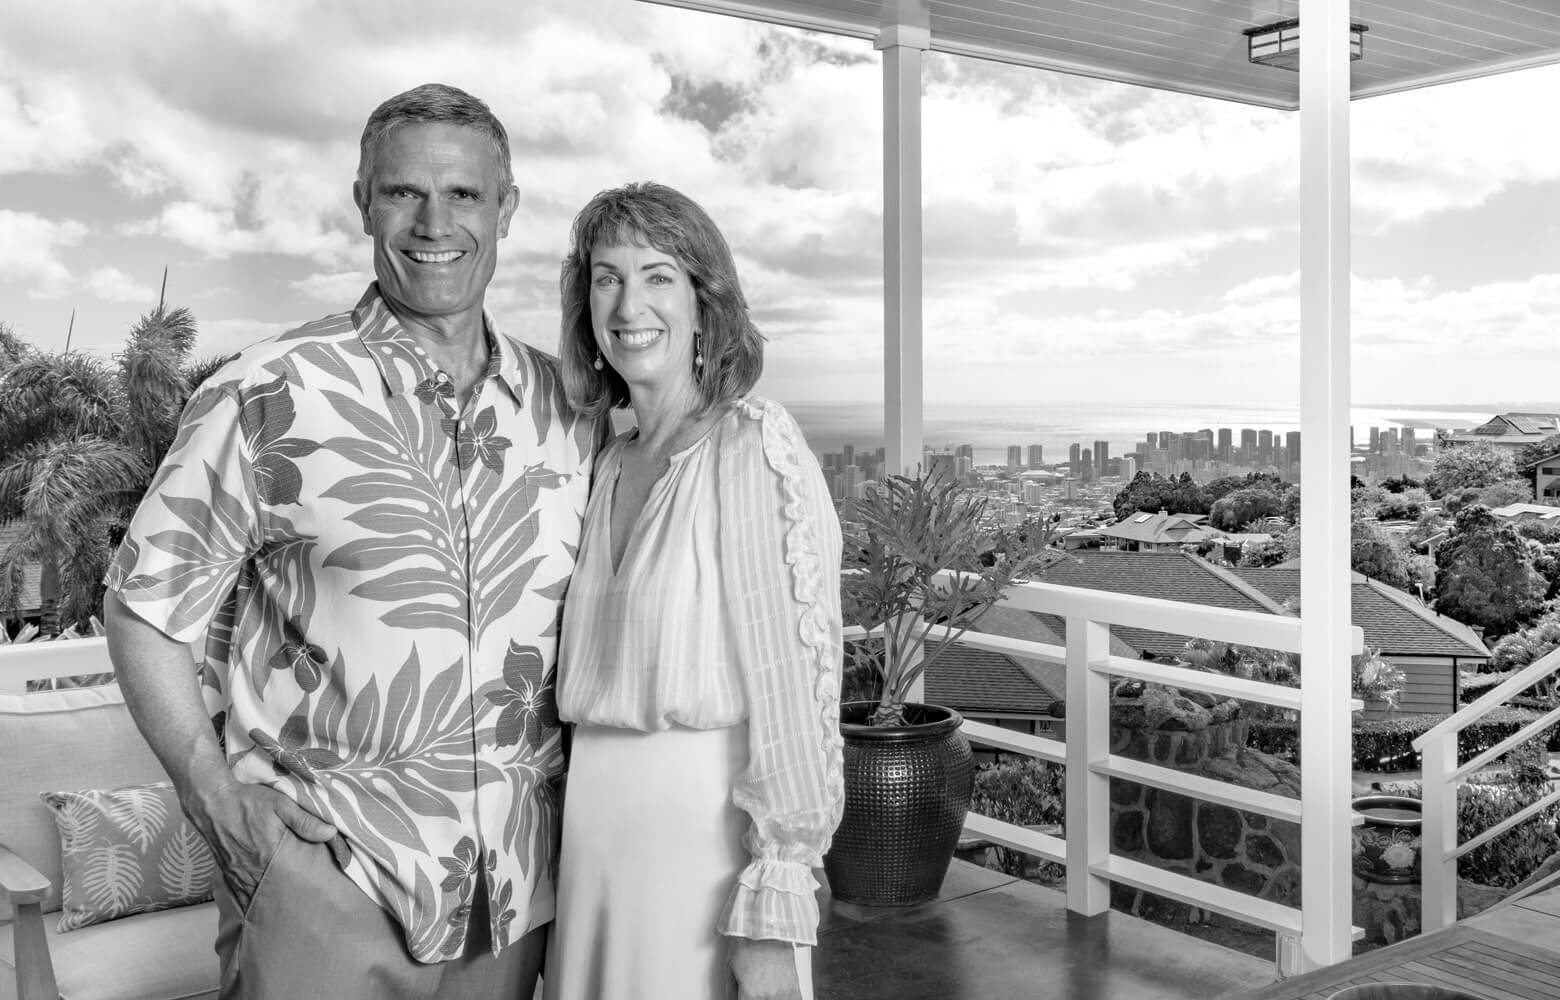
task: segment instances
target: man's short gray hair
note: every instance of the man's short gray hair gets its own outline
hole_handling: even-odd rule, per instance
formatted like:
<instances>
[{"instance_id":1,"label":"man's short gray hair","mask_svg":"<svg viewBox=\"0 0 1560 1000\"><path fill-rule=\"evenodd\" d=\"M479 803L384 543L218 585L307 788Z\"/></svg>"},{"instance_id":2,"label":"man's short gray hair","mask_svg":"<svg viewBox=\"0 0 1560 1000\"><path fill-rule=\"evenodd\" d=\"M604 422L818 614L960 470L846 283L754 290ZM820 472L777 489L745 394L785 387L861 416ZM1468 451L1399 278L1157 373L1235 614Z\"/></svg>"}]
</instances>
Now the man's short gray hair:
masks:
<instances>
[{"instance_id":1,"label":"man's short gray hair","mask_svg":"<svg viewBox=\"0 0 1560 1000\"><path fill-rule=\"evenodd\" d=\"M499 160L504 189L513 185L510 146L506 130L485 102L456 87L438 83L427 83L394 96L380 104L369 117L361 137L358 180L366 184L372 174L377 149L387 136L398 127L414 124L445 124L473 129L489 141Z\"/></svg>"}]
</instances>

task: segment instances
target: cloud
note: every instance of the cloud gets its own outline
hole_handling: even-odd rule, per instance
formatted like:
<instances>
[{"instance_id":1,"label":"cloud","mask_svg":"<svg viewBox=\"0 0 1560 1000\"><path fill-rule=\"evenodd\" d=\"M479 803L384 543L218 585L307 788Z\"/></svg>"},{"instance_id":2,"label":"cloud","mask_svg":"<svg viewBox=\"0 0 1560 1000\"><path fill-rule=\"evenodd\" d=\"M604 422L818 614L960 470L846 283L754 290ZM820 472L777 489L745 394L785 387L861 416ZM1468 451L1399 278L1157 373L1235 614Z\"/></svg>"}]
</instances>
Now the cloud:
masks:
<instances>
[{"instance_id":1,"label":"cloud","mask_svg":"<svg viewBox=\"0 0 1560 1000\"><path fill-rule=\"evenodd\" d=\"M374 278L371 273L354 270L344 272L318 273L287 283L290 289L312 300L339 307L355 301Z\"/></svg>"},{"instance_id":2,"label":"cloud","mask_svg":"<svg viewBox=\"0 0 1560 1000\"><path fill-rule=\"evenodd\" d=\"M93 271L86 281L86 290L99 299L108 302L132 302L144 304L149 307L156 301L157 293L151 286L137 282L118 268L110 266L99 268Z\"/></svg>"},{"instance_id":3,"label":"cloud","mask_svg":"<svg viewBox=\"0 0 1560 1000\"><path fill-rule=\"evenodd\" d=\"M61 256L63 251L80 243L88 233L88 227L75 220L53 220L31 213L0 209L0 257L9 262L3 278L7 283L27 288L30 296L36 298L58 298L68 293L72 275Z\"/></svg>"}]
</instances>

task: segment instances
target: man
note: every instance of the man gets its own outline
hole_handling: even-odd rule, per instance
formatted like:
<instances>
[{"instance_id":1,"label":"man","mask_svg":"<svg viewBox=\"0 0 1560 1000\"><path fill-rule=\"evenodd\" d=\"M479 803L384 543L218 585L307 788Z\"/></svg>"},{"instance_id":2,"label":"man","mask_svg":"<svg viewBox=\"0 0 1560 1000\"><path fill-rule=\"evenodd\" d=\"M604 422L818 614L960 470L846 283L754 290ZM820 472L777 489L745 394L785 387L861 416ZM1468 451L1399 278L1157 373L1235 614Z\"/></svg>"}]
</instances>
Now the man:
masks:
<instances>
[{"instance_id":1,"label":"man","mask_svg":"<svg viewBox=\"0 0 1560 1000\"><path fill-rule=\"evenodd\" d=\"M220 863L218 951L225 997L530 997L552 914L561 746L552 683L558 603L571 572L598 428L567 409L553 360L500 333L482 308L497 249L517 205L506 131L482 102L454 88L430 83L387 100L367 120L354 198L374 247L375 281L354 308L249 348L199 389L107 578L110 649L132 713ZM225 749L203 707L203 688L225 714ZM201 684L186 644L203 641Z\"/></svg>"}]
</instances>

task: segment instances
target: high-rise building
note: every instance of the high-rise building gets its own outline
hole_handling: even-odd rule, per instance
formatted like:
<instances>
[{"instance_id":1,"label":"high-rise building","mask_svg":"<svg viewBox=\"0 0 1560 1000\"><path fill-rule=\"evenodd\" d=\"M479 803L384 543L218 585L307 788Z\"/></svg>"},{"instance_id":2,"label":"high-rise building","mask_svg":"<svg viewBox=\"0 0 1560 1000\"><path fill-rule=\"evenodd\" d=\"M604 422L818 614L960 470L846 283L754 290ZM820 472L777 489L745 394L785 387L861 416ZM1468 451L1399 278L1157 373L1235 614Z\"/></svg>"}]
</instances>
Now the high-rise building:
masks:
<instances>
[{"instance_id":1,"label":"high-rise building","mask_svg":"<svg viewBox=\"0 0 1560 1000\"><path fill-rule=\"evenodd\" d=\"M1403 427L1401 434L1401 438L1402 450L1405 455L1412 457L1416 454L1417 446L1415 429L1411 427Z\"/></svg>"},{"instance_id":2,"label":"high-rise building","mask_svg":"<svg viewBox=\"0 0 1560 1000\"><path fill-rule=\"evenodd\" d=\"M1096 478L1094 472L1093 455L1091 449L1083 448L1080 453L1079 463L1078 463L1081 475L1080 478L1086 482L1091 481Z\"/></svg>"},{"instance_id":3,"label":"high-rise building","mask_svg":"<svg viewBox=\"0 0 1560 1000\"><path fill-rule=\"evenodd\" d=\"M1300 464L1301 458L1301 433L1297 431L1290 431L1285 433L1286 467L1292 470Z\"/></svg>"},{"instance_id":4,"label":"high-rise building","mask_svg":"<svg viewBox=\"0 0 1560 1000\"><path fill-rule=\"evenodd\" d=\"M1042 468L1044 464L1043 451L1043 445L1039 444L1030 444L1027 450L1027 468L1032 470Z\"/></svg>"},{"instance_id":5,"label":"high-rise building","mask_svg":"<svg viewBox=\"0 0 1560 1000\"><path fill-rule=\"evenodd\" d=\"M955 474L961 480L967 479L971 474L973 470L973 461L971 457L963 455L958 455L955 459Z\"/></svg>"},{"instance_id":6,"label":"high-rise building","mask_svg":"<svg viewBox=\"0 0 1560 1000\"><path fill-rule=\"evenodd\" d=\"M1380 454L1381 450L1380 431L1378 427L1372 426L1370 430L1369 453L1373 455Z\"/></svg>"},{"instance_id":7,"label":"high-rise building","mask_svg":"<svg viewBox=\"0 0 1560 1000\"><path fill-rule=\"evenodd\" d=\"M1095 480L1101 479L1107 474L1109 458L1109 442L1102 440L1095 440L1093 462L1095 472Z\"/></svg>"},{"instance_id":8,"label":"high-rise building","mask_svg":"<svg viewBox=\"0 0 1560 1000\"><path fill-rule=\"evenodd\" d=\"M1073 479L1081 478L1081 444L1074 443L1069 446L1069 474Z\"/></svg>"},{"instance_id":9,"label":"high-rise building","mask_svg":"<svg viewBox=\"0 0 1560 1000\"><path fill-rule=\"evenodd\" d=\"M1123 482L1130 482L1136 475L1139 469L1139 463L1135 452L1134 455L1124 456L1120 459L1120 476Z\"/></svg>"},{"instance_id":10,"label":"high-rise building","mask_svg":"<svg viewBox=\"0 0 1560 1000\"><path fill-rule=\"evenodd\" d=\"M1009 472L1012 473L1024 468L1024 458L1022 445L1010 445L1007 449L1007 467Z\"/></svg>"},{"instance_id":11,"label":"high-rise building","mask_svg":"<svg viewBox=\"0 0 1560 1000\"><path fill-rule=\"evenodd\" d=\"M973 464L973 445L969 444L961 444L954 450L957 457L969 459Z\"/></svg>"},{"instance_id":12,"label":"high-rise building","mask_svg":"<svg viewBox=\"0 0 1560 1000\"><path fill-rule=\"evenodd\" d=\"M848 467L855 464L855 450L853 444L844 444L842 450L843 466Z\"/></svg>"},{"instance_id":13,"label":"high-rise building","mask_svg":"<svg viewBox=\"0 0 1560 1000\"><path fill-rule=\"evenodd\" d=\"M1217 433L1217 444L1216 457L1218 461L1228 464L1233 461L1232 429L1227 428L1220 428Z\"/></svg>"},{"instance_id":14,"label":"high-rise building","mask_svg":"<svg viewBox=\"0 0 1560 1000\"><path fill-rule=\"evenodd\" d=\"M1242 428L1240 432L1240 454L1237 460L1240 465L1252 466L1257 464L1258 456L1258 437L1256 429Z\"/></svg>"},{"instance_id":15,"label":"high-rise building","mask_svg":"<svg viewBox=\"0 0 1560 1000\"><path fill-rule=\"evenodd\" d=\"M1257 465L1270 465L1273 461L1273 432L1264 428L1258 431L1257 456Z\"/></svg>"},{"instance_id":16,"label":"high-rise building","mask_svg":"<svg viewBox=\"0 0 1560 1000\"><path fill-rule=\"evenodd\" d=\"M852 499L861 499L863 495L863 487L864 479L860 468L854 465L849 465L844 471L844 481L842 491L845 498Z\"/></svg>"}]
</instances>

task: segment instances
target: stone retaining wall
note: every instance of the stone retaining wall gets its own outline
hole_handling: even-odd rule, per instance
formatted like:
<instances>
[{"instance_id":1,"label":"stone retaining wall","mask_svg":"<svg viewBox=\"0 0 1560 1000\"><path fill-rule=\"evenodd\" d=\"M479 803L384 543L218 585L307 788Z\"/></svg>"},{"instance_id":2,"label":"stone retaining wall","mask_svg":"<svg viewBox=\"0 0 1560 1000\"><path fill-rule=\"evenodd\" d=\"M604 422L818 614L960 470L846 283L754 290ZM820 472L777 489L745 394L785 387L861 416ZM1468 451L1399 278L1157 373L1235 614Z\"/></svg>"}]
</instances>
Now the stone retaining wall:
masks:
<instances>
[{"instance_id":1,"label":"stone retaining wall","mask_svg":"<svg viewBox=\"0 0 1560 1000\"><path fill-rule=\"evenodd\" d=\"M1300 826L1128 781L1111 780L1112 848L1118 854L1286 905L1299 904ZM1125 725L1112 726L1111 753L1286 797L1299 798L1299 769L1281 759L1244 747L1245 725L1234 718L1221 722L1208 722L1200 729L1146 729ZM1136 913L1147 905L1150 894L1118 885L1113 900Z\"/></svg>"}]
</instances>

